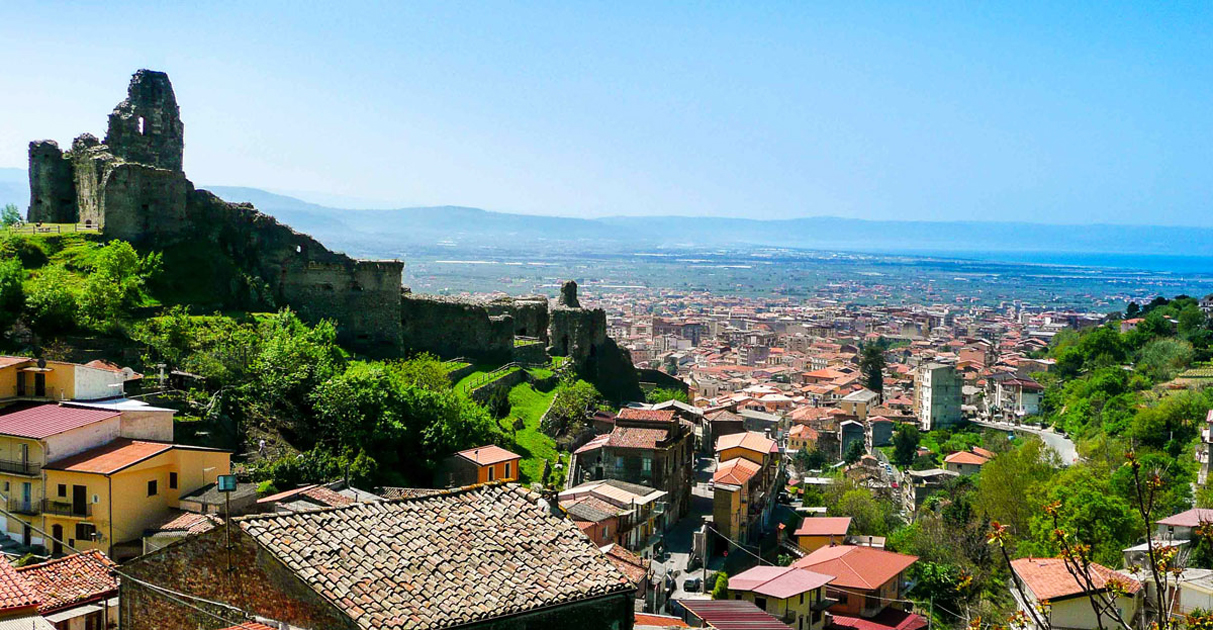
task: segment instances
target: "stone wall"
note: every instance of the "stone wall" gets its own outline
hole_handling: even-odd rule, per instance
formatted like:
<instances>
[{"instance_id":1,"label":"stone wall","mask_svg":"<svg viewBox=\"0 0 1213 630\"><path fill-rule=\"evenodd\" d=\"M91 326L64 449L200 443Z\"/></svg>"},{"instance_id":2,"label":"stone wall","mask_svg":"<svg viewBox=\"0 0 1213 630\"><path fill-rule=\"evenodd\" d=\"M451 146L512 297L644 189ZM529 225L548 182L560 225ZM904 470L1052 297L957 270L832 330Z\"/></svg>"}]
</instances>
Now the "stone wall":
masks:
<instances>
[{"instance_id":1,"label":"stone wall","mask_svg":"<svg viewBox=\"0 0 1213 630\"><path fill-rule=\"evenodd\" d=\"M548 340L550 320L548 302L547 298L543 296L526 296L515 298L506 297L493 299L484 304L490 315L510 315L513 319L515 336L534 337L539 339L546 344Z\"/></svg>"},{"instance_id":2,"label":"stone wall","mask_svg":"<svg viewBox=\"0 0 1213 630\"><path fill-rule=\"evenodd\" d=\"M229 604L257 614L304 628L354 630L358 626L302 582L270 554L262 549L238 527L232 528L231 573L228 572L228 551L225 547L225 527L220 527L140 557L123 566L124 572L153 584L207 600ZM129 630L158 630L166 628L195 628L213 630L231 626L152 592L130 580L120 580L120 627ZM195 604L234 622L244 621L223 607L207 605L195 599Z\"/></svg>"},{"instance_id":3,"label":"stone wall","mask_svg":"<svg viewBox=\"0 0 1213 630\"><path fill-rule=\"evenodd\" d=\"M142 69L134 74L129 85L127 98L117 105L109 117L107 134L104 142L115 156L123 160L175 172L182 172L184 141L184 130L171 82L165 73Z\"/></svg>"},{"instance_id":4,"label":"stone wall","mask_svg":"<svg viewBox=\"0 0 1213 630\"><path fill-rule=\"evenodd\" d=\"M408 350L430 352L444 358L465 357L477 360L509 362L513 355L514 323L511 315L491 315L483 303L439 296L404 293L400 300L402 346Z\"/></svg>"},{"instance_id":5,"label":"stone wall","mask_svg":"<svg viewBox=\"0 0 1213 630\"><path fill-rule=\"evenodd\" d=\"M30 204L26 218L31 222L62 223L75 223L77 214L75 187L71 162L59 148L58 144L52 140L33 141L29 145L29 162Z\"/></svg>"},{"instance_id":6,"label":"stone wall","mask_svg":"<svg viewBox=\"0 0 1213 630\"><path fill-rule=\"evenodd\" d=\"M105 235L137 243L164 243L193 232L192 226L187 223L186 207L188 197L194 188L181 173L134 163L116 163L103 168L104 172L100 205Z\"/></svg>"}]
</instances>

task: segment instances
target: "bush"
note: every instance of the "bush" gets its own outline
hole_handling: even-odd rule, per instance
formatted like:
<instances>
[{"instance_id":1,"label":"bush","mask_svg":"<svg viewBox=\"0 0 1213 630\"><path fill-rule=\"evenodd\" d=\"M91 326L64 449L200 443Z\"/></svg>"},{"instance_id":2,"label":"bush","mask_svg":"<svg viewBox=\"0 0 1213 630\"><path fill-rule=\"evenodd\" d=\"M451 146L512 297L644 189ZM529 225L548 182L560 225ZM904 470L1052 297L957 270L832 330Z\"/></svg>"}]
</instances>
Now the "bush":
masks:
<instances>
[{"instance_id":1,"label":"bush","mask_svg":"<svg viewBox=\"0 0 1213 630\"><path fill-rule=\"evenodd\" d=\"M17 320L25 301L25 296L22 284L24 277L24 271L20 260L13 258L8 260L0 259L0 329L6 329Z\"/></svg>"},{"instance_id":2,"label":"bush","mask_svg":"<svg viewBox=\"0 0 1213 630\"><path fill-rule=\"evenodd\" d=\"M714 581L714 585L711 591L712 599L727 599L728 595L728 576L726 572L722 571L716 573L713 579Z\"/></svg>"}]
</instances>

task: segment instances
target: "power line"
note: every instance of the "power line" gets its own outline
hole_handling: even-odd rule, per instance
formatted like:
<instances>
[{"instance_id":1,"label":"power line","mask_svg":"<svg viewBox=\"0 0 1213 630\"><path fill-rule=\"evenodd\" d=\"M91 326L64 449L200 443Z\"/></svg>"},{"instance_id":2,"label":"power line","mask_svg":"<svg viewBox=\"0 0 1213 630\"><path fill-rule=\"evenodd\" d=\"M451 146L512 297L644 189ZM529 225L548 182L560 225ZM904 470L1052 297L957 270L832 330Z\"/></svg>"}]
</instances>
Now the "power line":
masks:
<instances>
[{"instance_id":1,"label":"power line","mask_svg":"<svg viewBox=\"0 0 1213 630\"><path fill-rule=\"evenodd\" d=\"M229 620L217 614L194 605L184 599L190 599L237 612L248 618L257 619L258 615L227 603L213 601L200 597L187 594L150 583L122 572L117 567L111 567L110 572L141 586L170 600L216 619L228 626L248 630L257 630L246 622L238 622L234 624ZM4 508L0 508L0 514L17 520L34 531L78 554L84 552L69 543L22 519Z\"/></svg>"}]
</instances>

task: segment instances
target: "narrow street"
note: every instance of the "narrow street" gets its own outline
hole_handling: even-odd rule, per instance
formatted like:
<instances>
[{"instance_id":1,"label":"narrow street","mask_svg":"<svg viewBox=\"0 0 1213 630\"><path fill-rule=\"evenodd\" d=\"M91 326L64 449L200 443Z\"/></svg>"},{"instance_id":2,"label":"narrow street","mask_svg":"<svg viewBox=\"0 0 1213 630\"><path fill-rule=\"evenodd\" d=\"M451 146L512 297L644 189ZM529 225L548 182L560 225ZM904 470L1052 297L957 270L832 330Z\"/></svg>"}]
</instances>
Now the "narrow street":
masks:
<instances>
[{"instance_id":1,"label":"narrow street","mask_svg":"<svg viewBox=\"0 0 1213 630\"><path fill-rule=\"evenodd\" d=\"M665 542L669 558L662 562L655 559L652 566L653 574L664 581L668 575L674 579L675 587L669 599L703 596L703 587L698 591L689 593L684 590L685 579L694 578L702 578L705 573L700 566L688 574L687 566L692 548L694 533L699 530L712 510L712 494L708 489L708 484L715 469L715 460L709 457L701 457L697 460L690 512L687 516L678 521L671 530L666 533Z\"/></svg>"},{"instance_id":2,"label":"narrow street","mask_svg":"<svg viewBox=\"0 0 1213 630\"><path fill-rule=\"evenodd\" d=\"M1044 429L1023 425L983 420L972 420L973 424L985 427L1033 434L1039 436L1060 458L1063 465L1068 466L1078 461L1079 457L1074 442L1064 435L1055 432L1052 428Z\"/></svg>"}]
</instances>

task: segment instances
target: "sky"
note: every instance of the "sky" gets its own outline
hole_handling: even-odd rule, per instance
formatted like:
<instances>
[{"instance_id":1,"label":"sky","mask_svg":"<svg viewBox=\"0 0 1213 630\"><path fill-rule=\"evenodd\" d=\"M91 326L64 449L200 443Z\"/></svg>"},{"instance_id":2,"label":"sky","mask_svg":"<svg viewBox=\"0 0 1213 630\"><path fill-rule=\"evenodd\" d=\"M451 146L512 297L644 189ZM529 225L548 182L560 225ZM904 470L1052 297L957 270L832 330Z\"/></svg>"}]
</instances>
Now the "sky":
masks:
<instances>
[{"instance_id":1,"label":"sky","mask_svg":"<svg viewBox=\"0 0 1213 630\"><path fill-rule=\"evenodd\" d=\"M716 2L323 3L301 2L43 2L0 2L0 167L25 167L28 140L49 137L66 146L81 131L103 136L106 116L123 97L131 72L145 67L170 73L186 127L185 172L198 184L259 187L337 205L465 205L506 212L586 217L621 215L708 215L774 219L822 215L887 220L994 220L1077 224L1104 223L1213 226L1213 3L1021 2L1010 3Z\"/></svg>"}]
</instances>

